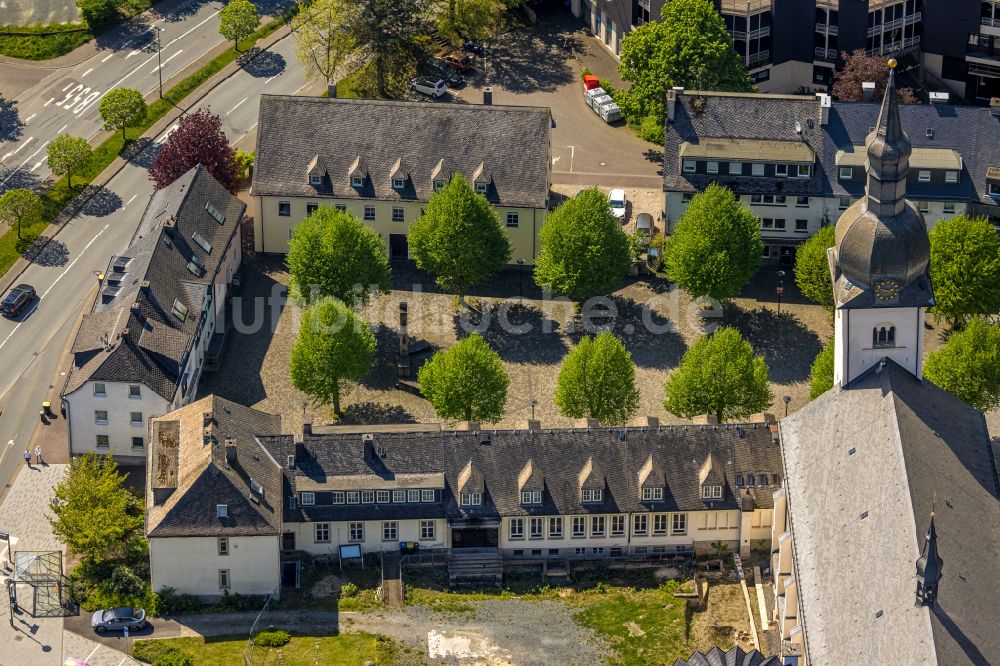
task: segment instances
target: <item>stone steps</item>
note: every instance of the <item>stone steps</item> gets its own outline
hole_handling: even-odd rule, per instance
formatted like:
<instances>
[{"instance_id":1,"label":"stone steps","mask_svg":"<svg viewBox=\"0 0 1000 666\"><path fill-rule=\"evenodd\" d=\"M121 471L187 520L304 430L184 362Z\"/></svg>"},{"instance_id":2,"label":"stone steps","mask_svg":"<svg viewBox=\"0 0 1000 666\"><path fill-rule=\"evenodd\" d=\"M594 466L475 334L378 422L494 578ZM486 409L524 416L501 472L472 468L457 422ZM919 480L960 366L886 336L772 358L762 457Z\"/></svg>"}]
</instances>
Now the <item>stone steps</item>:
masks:
<instances>
[{"instance_id":1,"label":"stone steps","mask_svg":"<svg viewBox=\"0 0 1000 666\"><path fill-rule=\"evenodd\" d=\"M449 583L453 585L491 585L500 586L502 582L503 567L500 552L496 549L478 549L465 552L461 549L456 549L450 553L448 563Z\"/></svg>"}]
</instances>

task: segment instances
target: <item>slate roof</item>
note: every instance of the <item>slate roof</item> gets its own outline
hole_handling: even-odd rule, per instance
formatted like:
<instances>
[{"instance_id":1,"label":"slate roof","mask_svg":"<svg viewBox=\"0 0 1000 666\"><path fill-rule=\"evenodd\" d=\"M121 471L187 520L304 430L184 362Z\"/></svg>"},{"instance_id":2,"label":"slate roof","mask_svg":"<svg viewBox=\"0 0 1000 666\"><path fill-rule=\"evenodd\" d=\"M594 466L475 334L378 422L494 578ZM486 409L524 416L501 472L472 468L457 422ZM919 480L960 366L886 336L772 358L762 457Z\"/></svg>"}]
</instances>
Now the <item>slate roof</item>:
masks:
<instances>
[{"instance_id":1,"label":"slate roof","mask_svg":"<svg viewBox=\"0 0 1000 666\"><path fill-rule=\"evenodd\" d=\"M889 360L880 372L877 365L843 389L832 389L780 423L795 565L807 652L815 663L970 664L1000 663L1000 640L996 638L995 601L1000 595L997 563L1000 559L1000 490L984 415L927 381L922 382ZM916 567L933 508L936 512L939 554L945 563L935 610L915 605Z\"/></svg>"},{"instance_id":2,"label":"slate roof","mask_svg":"<svg viewBox=\"0 0 1000 666\"><path fill-rule=\"evenodd\" d=\"M875 102L832 102L827 126L821 125L820 103L815 96L750 94L686 91L680 97L674 123L667 123L664 168L664 190L697 193L713 181L729 186L738 194L760 193L831 197L845 196L860 197L864 192L864 180L838 181L836 152L862 146L877 121L880 105ZM964 159L959 183L908 183L907 197L912 200L974 201L987 205L999 205L1000 201L989 195L986 179L989 166L1000 166L1000 120L985 107L917 104L900 106L900 117L914 148L944 148L957 150ZM745 139L803 141L817 154L817 166L811 179L785 178L734 177L722 173L714 175L681 173L680 160L676 158L682 142L697 142L714 137ZM697 99L705 100L699 112L693 103ZM802 129L801 138L795 131L796 120Z\"/></svg>"},{"instance_id":3,"label":"slate roof","mask_svg":"<svg viewBox=\"0 0 1000 666\"><path fill-rule=\"evenodd\" d=\"M481 163L485 164L484 176L490 179L487 197L497 205L542 208L547 205L551 113L547 107L477 105L268 95L261 95L252 195L305 196L317 198L403 200L427 201L433 191L432 174L443 159L441 180L458 171L470 182ZM350 172L357 161L366 175L362 188L351 187ZM393 189L391 175L397 160L401 160L401 173L406 177L404 189ZM321 185L309 185L308 170L312 167L326 173Z\"/></svg>"},{"instance_id":4,"label":"slate roof","mask_svg":"<svg viewBox=\"0 0 1000 666\"><path fill-rule=\"evenodd\" d=\"M695 652L687 660L681 659L676 660L673 666L781 666L781 660L777 657L764 657L757 649L747 652L738 646L724 652L717 646L707 653Z\"/></svg>"},{"instance_id":5,"label":"slate roof","mask_svg":"<svg viewBox=\"0 0 1000 666\"><path fill-rule=\"evenodd\" d=\"M254 438L258 435L272 435L280 432L280 417L264 413L215 396L209 396L150 421L150 453L146 486L146 537L229 536L252 536L275 535L280 532L281 515L277 505L282 501L280 466ZM236 441L236 463L231 465L226 461L226 440ZM250 490L250 478L263 485L264 493L261 499ZM228 518L218 518L216 507L220 504L228 505ZM207 412L212 414L207 429L204 416Z\"/></svg>"},{"instance_id":6,"label":"slate roof","mask_svg":"<svg viewBox=\"0 0 1000 666\"><path fill-rule=\"evenodd\" d=\"M200 164L151 197L129 247L108 263L102 288L89 313L85 314L73 346L74 360L62 394L70 394L88 381L126 381L144 384L168 400L173 400L179 379L178 370L193 342L200 323L203 300L239 227L246 205L222 187ZM176 300L188 309L183 322L171 312ZM224 223L219 224L205 208L210 203L224 215ZM206 252L192 237L196 233L211 245L211 252ZM187 268L192 260L205 269L197 275Z\"/></svg>"},{"instance_id":7,"label":"slate roof","mask_svg":"<svg viewBox=\"0 0 1000 666\"><path fill-rule=\"evenodd\" d=\"M293 492L298 476L321 479L326 477L376 474L389 479L393 474L443 472L445 477L444 507L418 504L316 506L285 510L285 521L432 517L444 515L453 520L494 519L504 516L739 509L741 500L759 508L772 508L772 494L780 484L780 451L769 428L765 424L715 426L671 426L643 428L465 432L375 433L373 445L386 450L383 459L366 459L362 435L306 435L297 450L293 436L267 437L260 439L276 459L297 455L296 470L285 469L285 493ZM485 489L482 507L458 506L459 476L470 461L483 475ZM666 484L663 501L640 502L639 473L651 454L664 473ZM726 478L722 500L702 500L698 472L711 452ZM518 478L529 458L544 482L542 504L534 508L520 505ZM602 502L581 504L580 475L589 459L607 477ZM735 474L766 473L768 485L751 489L737 488ZM486 434L490 443L481 443Z\"/></svg>"}]
</instances>

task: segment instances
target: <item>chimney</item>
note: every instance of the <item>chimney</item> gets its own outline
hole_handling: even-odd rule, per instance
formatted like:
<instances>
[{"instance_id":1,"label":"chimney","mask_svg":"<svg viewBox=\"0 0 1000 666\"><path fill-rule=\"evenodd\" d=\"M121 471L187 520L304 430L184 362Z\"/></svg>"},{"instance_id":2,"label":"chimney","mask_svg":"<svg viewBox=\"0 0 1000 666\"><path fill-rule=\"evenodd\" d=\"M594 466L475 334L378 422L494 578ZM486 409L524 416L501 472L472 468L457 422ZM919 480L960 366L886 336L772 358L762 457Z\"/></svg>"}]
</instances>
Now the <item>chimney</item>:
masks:
<instances>
[{"instance_id":1,"label":"chimney","mask_svg":"<svg viewBox=\"0 0 1000 666\"><path fill-rule=\"evenodd\" d=\"M671 90L667 91L667 123L673 123L676 115L676 108L684 91L684 87L673 87Z\"/></svg>"},{"instance_id":2,"label":"chimney","mask_svg":"<svg viewBox=\"0 0 1000 666\"><path fill-rule=\"evenodd\" d=\"M929 92L929 100L931 104L948 104L951 95L947 92Z\"/></svg>"},{"instance_id":3,"label":"chimney","mask_svg":"<svg viewBox=\"0 0 1000 666\"><path fill-rule=\"evenodd\" d=\"M374 434L370 433L362 434L364 461L369 462L374 460L378 457L376 454L374 444Z\"/></svg>"},{"instance_id":4,"label":"chimney","mask_svg":"<svg viewBox=\"0 0 1000 666\"><path fill-rule=\"evenodd\" d=\"M303 418L302 429L303 435L312 435L312 416L303 414Z\"/></svg>"},{"instance_id":5,"label":"chimney","mask_svg":"<svg viewBox=\"0 0 1000 666\"><path fill-rule=\"evenodd\" d=\"M825 93L816 93L819 102L820 112L820 122L821 126L826 126L829 122L829 115L832 104L832 100L831 96Z\"/></svg>"},{"instance_id":6,"label":"chimney","mask_svg":"<svg viewBox=\"0 0 1000 666\"><path fill-rule=\"evenodd\" d=\"M491 445L491 434L484 432L480 436L480 442L479 440L480 445Z\"/></svg>"},{"instance_id":7,"label":"chimney","mask_svg":"<svg viewBox=\"0 0 1000 666\"><path fill-rule=\"evenodd\" d=\"M487 106L492 105L493 99L493 91L491 86L487 86L483 88L483 105Z\"/></svg>"},{"instance_id":8,"label":"chimney","mask_svg":"<svg viewBox=\"0 0 1000 666\"><path fill-rule=\"evenodd\" d=\"M328 81L328 98L337 98L337 81Z\"/></svg>"},{"instance_id":9,"label":"chimney","mask_svg":"<svg viewBox=\"0 0 1000 666\"><path fill-rule=\"evenodd\" d=\"M515 429L519 430L536 431L541 429L540 420L532 419L527 420L518 422L515 427Z\"/></svg>"},{"instance_id":10,"label":"chimney","mask_svg":"<svg viewBox=\"0 0 1000 666\"><path fill-rule=\"evenodd\" d=\"M236 440L228 437L225 441L225 455L227 464L231 466L235 466L237 462L237 455Z\"/></svg>"},{"instance_id":11,"label":"chimney","mask_svg":"<svg viewBox=\"0 0 1000 666\"><path fill-rule=\"evenodd\" d=\"M861 101L866 102L871 102L874 100L875 88L875 82L867 81L862 82L862 96Z\"/></svg>"},{"instance_id":12,"label":"chimney","mask_svg":"<svg viewBox=\"0 0 1000 666\"><path fill-rule=\"evenodd\" d=\"M994 97L990 99L990 108L991 114L995 117L1000 117L1000 97Z\"/></svg>"},{"instance_id":13,"label":"chimney","mask_svg":"<svg viewBox=\"0 0 1000 666\"><path fill-rule=\"evenodd\" d=\"M652 416L642 416L634 419L632 425L645 428L655 428L659 427L659 418Z\"/></svg>"}]
</instances>

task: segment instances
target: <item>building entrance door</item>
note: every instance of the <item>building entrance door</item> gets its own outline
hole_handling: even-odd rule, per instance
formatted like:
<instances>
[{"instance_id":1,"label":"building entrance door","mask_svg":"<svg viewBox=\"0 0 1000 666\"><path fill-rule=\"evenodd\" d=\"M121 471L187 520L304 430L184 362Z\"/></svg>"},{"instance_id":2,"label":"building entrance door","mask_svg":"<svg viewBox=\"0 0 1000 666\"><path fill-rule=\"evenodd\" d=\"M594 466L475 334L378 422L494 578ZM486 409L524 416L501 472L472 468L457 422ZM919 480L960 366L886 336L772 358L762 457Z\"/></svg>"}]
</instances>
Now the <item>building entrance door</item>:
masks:
<instances>
[{"instance_id":1,"label":"building entrance door","mask_svg":"<svg viewBox=\"0 0 1000 666\"><path fill-rule=\"evenodd\" d=\"M457 529L452 529L452 548L496 548L498 545L498 528L461 528Z\"/></svg>"}]
</instances>

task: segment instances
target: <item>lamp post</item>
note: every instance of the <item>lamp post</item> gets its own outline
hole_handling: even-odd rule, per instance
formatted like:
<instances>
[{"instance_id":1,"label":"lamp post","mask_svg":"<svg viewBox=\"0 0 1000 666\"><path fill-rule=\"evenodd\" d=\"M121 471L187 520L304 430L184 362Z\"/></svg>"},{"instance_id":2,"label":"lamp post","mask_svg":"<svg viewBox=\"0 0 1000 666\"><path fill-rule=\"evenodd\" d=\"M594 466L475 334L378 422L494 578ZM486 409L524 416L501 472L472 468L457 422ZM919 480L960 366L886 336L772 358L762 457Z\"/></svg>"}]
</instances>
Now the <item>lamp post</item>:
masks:
<instances>
[{"instance_id":1,"label":"lamp post","mask_svg":"<svg viewBox=\"0 0 1000 666\"><path fill-rule=\"evenodd\" d=\"M787 417L788 413L788 407L791 400L791 396L786 394L787 395L784 395L782 399L784 403L784 416Z\"/></svg>"},{"instance_id":2,"label":"lamp post","mask_svg":"<svg viewBox=\"0 0 1000 666\"><path fill-rule=\"evenodd\" d=\"M778 270L778 286L776 287L777 301L777 314L780 315L781 311L781 298L783 294L784 290L783 279L785 275L785 270Z\"/></svg>"},{"instance_id":3,"label":"lamp post","mask_svg":"<svg viewBox=\"0 0 1000 666\"><path fill-rule=\"evenodd\" d=\"M161 59L161 50L160 33L164 30L158 26L154 26L156 39L158 68L157 69L159 80L159 98L162 99L163 97L162 64Z\"/></svg>"},{"instance_id":4,"label":"lamp post","mask_svg":"<svg viewBox=\"0 0 1000 666\"><path fill-rule=\"evenodd\" d=\"M535 416L535 408L537 404L537 400L533 399L530 401L531 411L531 419L534 420Z\"/></svg>"}]
</instances>

